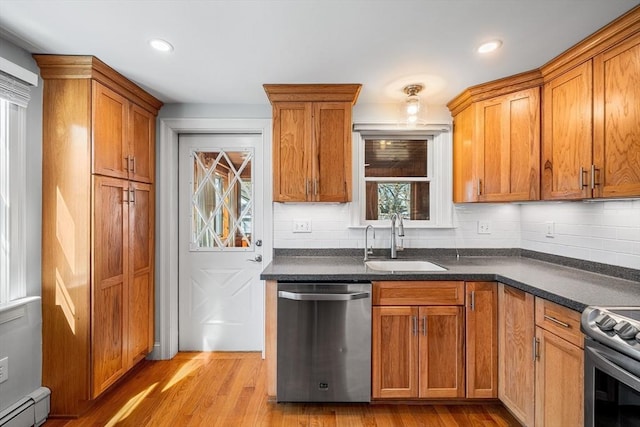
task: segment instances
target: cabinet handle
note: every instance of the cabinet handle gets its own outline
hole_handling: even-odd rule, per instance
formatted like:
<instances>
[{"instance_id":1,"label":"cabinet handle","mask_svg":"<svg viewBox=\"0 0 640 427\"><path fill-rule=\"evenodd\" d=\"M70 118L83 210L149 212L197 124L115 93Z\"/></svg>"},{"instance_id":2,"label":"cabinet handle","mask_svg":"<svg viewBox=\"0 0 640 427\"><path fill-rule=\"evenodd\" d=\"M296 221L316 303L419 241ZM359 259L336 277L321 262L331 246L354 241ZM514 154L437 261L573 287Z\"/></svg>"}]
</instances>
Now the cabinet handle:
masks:
<instances>
[{"instance_id":1,"label":"cabinet handle","mask_svg":"<svg viewBox=\"0 0 640 427\"><path fill-rule=\"evenodd\" d=\"M130 170L130 156L127 156L123 157L123 158L126 163L126 167L125 165L124 168L127 172Z\"/></svg>"},{"instance_id":2,"label":"cabinet handle","mask_svg":"<svg viewBox=\"0 0 640 427\"><path fill-rule=\"evenodd\" d=\"M545 314L544 317L544 319L548 320L557 324L561 326L566 328L570 328L570 325L555 318L551 316Z\"/></svg>"},{"instance_id":3,"label":"cabinet handle","mask_svg":"<svg viewBox=\"0 0 640 427\"><path fill-rule=\"evenodd\" d=\"M587 185L584 181L584 176L587 171L582 167L580 167L579 174L579 186L580 190L587 187Z\"/></svg>"},{"instance_id":4,"label":"cabinet handle","mask_svg":"<svg viewBox=\"0 0 640 427\"><path fill-rule=\"evenodd\" d=\"M427 334L427 321L426 316L423 316L422 319L422 332L423 336L426 336Z\"/></svg>"},{"instance_id":5,"label":"cabinet handle","mask_svg":"<svg viewBox=\"0 0 640 427\"><path fill-rule=\"evenodd\" d=\"M134 190L133 188L129 190L130 194L129 199L129 203L136 205L135 204L135 188Z\"/></svg>"},{"instance_id":6,"label":"cabinet handle","mask_svg":"<svg viewBox=\"0 0 640 427\"><path fill-rule=\"evenodd\" d=\"M535 362L539 357L539 351L538 347L539 345L539 341L534 335L533 340L533 361Z\"/></svg>"},{"instance_id":7,"label":"cabinet handle","mask_svg":"<svg viewBox=\"0 0 640 427\"><path fill-rule=\"evenodd\" d=\"M136 168L135 157L133 156L131 156L131 165L132 163L131 172L133 172L135 175Z\"/></svg>"},{"instance_id":8,"label":"cabinet handle","mask_svg":"<svg viewBox=\"0 0 640 427\"><path fill-rule=\"evenodd\" d=\"M128 204L129 202L129 190L123 188L122 191L123 191L122 202L124 205L125 203Z\"/></svg>"},{"instance_id":9,"label":"cabinet handle","mask_svg":"<svg viewBox=\"0 0 640 427\"><path fill-rule=\"evenodd\" d=\"M482 194L482 180L480 179L478 179L477 194L477 196L481 196Z\"/></svg>"},{"instance_id":10,"label":"cabinet handle","mask_svg":"<svg viewBox=\"0 0 640 427\"><path fill-rule=\"evenodd\" d=\"M475 311L475 291L471 291L471 298L470 307L472 311Z\"/></svg>"},{"instance_id":11,"label":"cabinet handle","mask_svg":"<svg viewBox=\"0 0 640 427\"><path fill-rule=\"evenodd\" d=\"M596 168L592 163L591 168L591 188L592 190L596 188L595 187L600 185L600 183L596 182L595 177L596 172L600 172L600 169Z\"/></svg>"},{"instance_id":12,"label":"cabinet handle","mask_svg":"<svg viewBox=\"0 0 640 427\"><path fill-rule=\"evenodd\" d=\"M413 335L416 336L417 336L417 316L412 316L413 326Z\"/></svg>"}]
</instances>

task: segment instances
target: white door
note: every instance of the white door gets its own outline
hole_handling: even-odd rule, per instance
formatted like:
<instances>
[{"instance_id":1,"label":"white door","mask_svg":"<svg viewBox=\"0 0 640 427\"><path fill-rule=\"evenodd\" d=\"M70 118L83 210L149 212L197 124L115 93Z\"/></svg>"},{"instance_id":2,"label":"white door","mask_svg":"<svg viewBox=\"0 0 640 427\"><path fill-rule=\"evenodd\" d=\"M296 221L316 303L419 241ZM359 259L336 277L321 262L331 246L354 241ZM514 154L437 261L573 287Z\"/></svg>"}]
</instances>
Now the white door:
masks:
<instances>
[{"instance_id":1,"label":"white door","mask_svg":"<svg viewBox=\"0 0 640 427\"><path fill-rule=\"evenodd\" d=\"M259 278L262 267L263 193L262 173L263 163L261 136L256 134L181 134L179 138L179 315L179 351L254 351L263 349L263 285Z\"/></svg>"}]
</instances>

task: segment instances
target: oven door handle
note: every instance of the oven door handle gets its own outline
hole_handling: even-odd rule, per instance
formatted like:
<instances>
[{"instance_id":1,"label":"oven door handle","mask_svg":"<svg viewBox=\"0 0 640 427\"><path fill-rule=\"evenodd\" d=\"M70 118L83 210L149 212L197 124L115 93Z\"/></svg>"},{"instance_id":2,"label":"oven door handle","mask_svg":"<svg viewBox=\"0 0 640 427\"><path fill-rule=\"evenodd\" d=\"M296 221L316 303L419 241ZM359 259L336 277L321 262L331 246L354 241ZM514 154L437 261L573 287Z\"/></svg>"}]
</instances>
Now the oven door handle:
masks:
<instances>
[{"instance_id":1,"label":"oven door handle","mask_svg":"<svg viewBox=\"0 0 640 427\"><path fill-rule=\"evenodd\" d=\"M610 360L607 353L597 348L586 346L585 349L587 357L593 359L591 363L598 367L602 371L620 380L635 390L640 390L640 379L635 372L630 371L631 367L621 366ZM638 362L633 361L634 364Z\"/></svg>"},{"instance_id":2,"label":"oven door handle","mask_svg":"<svg viewBox=\"0 0 640 427\"><path fill-rule=\"evenodd\" d=\"M348 301L370 297L370 292L341 293L302 293L286 291L278 291L278 297L291 300L304 301Z\"/></svg>"}]
</instances>

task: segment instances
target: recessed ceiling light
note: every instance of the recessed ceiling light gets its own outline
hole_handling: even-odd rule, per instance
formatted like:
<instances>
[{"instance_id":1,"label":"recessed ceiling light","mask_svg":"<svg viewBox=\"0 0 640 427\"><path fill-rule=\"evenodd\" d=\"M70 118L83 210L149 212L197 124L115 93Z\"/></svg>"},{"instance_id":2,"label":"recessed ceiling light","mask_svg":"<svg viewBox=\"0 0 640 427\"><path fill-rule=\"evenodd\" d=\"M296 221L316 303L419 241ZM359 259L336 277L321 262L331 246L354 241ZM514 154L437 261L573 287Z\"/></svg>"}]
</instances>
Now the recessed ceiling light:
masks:
<instances>
[{"instance_id":1,"label":"recessed ceiling light","mask_svg":"<svg viewBox=\"0 0 640 427\"><path fill-rule=\"evenodd\" d=\"M153 39L149 41L149 44L155 49L162 52L170 52L174 49L172 45L168 42L164 40L160 39Z\"/></svg>"},{"instance_id":2,"label":"recessed ceiling light","mask_svg":"<svg viewBox=\"0 0 640 427\"><path fill-rule=\"evenodd\" d=\"M477 51L480 53L488 53L496 50L496 49L500 48L502 44L502 40L491 40L491 41L484 43L478 47Z\"/></svg>"}]
</instances>

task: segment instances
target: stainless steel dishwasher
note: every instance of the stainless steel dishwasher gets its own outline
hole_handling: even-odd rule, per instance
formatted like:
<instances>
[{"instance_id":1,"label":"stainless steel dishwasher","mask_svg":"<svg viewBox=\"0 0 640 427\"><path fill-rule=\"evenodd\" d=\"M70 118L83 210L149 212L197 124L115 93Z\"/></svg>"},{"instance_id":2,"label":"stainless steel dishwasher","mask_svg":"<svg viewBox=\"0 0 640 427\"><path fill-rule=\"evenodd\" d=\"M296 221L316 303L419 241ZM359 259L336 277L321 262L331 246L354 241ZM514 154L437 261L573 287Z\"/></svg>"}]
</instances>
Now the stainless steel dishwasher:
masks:
<instances>
[{"instance_id":1,"label":"stainless steel dishwasher","mask_svg":"<svg viewBox=\"0 0 640 427\"><path fill-rule=\"evenodd\" d=\"M277 353L277 402L369 402L371 392L371 283L278 283Z\"/></svg>"}]
</instances>

